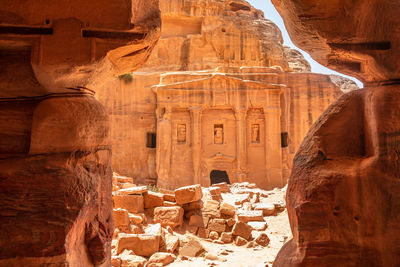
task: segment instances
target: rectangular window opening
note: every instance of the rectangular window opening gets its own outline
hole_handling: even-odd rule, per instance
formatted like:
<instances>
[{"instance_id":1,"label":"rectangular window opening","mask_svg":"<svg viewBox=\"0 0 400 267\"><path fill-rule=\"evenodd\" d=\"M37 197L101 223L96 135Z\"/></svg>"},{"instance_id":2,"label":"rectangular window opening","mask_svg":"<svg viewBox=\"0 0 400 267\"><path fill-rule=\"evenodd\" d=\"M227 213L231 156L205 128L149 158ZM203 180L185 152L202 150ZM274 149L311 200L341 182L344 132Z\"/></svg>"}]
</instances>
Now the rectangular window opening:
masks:
<instances>
[{"instance_id":1,"label":"rectangular window opening","mask_svg":"<svg viewBox=\"0 0 400 267\"><path fill-rule=\"evenodd\" d=\"M286 132L282 132L281 135L281 147L283 148L288 147L288 133Z\"/></svg>"},{"instance_id":2,"label":"rectangular window opening","mask_svg":"<svg viewBox=\"0 0 400 267\"><path fill-rule=\"evenodd\" d=\"M156 148L156 133L147 133L147 142L146 146L149 148Z\"/></svg>"}]
</instances>

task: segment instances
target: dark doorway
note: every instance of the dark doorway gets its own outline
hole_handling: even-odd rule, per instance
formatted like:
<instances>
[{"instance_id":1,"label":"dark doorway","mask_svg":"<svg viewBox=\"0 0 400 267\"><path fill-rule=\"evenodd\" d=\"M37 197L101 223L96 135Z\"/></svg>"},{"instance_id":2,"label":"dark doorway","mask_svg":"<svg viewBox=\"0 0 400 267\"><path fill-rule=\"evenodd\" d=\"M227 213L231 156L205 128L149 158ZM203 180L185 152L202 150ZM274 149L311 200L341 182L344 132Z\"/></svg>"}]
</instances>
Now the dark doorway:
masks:
<instances>
[{"instance_id":1,"label":"dark doorway","mask_svg":"<svg viewBox=\"0 0 400 267\"><path fill-rule=\"evenodd\" d=\"M210 179L211 185L214 184L225 182L228 184L230 184L229 177L226 171L216 170L212 170L210 174Z\"/></svg>"}]
</instances>

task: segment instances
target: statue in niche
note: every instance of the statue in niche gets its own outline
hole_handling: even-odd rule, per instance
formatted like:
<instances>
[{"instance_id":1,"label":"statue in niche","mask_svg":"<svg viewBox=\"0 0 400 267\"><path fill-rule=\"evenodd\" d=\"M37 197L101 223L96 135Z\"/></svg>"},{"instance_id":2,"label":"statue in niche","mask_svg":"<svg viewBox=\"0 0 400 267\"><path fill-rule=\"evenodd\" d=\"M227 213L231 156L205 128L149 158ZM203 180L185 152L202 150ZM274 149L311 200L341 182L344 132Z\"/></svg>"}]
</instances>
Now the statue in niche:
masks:
<instances>
[{"instance_id":1,"label":"statue in niche","mask_svg":"<svg viewBox=\"0 0 400 267\"><path fill-rule=\"evenodd\" d=\"M258 124L252 124L251 129L251 142L254 143L260 143L260 125Z\"/></svg>"},{"instance_id":2,"label":"statue in niche","mask_svg":"<svg viewBox=\"0 0 400 267\"><path fill-rule=\"evenodd\" d=\"M178 124L177 127L177 142L181 143L185 143L186 141L186 124Z\"/></svg>"},{"instance_id":3,"label":"statue in niche","mask_svg":"<svg viewBox=\"0 0 400 267\"><path fill-rule=\"evenodd\" d=\"M218 124L214 125L214 143L217 144L223 144L224 139L223 126L222 124Z\"/></svg>"}]
</instances>

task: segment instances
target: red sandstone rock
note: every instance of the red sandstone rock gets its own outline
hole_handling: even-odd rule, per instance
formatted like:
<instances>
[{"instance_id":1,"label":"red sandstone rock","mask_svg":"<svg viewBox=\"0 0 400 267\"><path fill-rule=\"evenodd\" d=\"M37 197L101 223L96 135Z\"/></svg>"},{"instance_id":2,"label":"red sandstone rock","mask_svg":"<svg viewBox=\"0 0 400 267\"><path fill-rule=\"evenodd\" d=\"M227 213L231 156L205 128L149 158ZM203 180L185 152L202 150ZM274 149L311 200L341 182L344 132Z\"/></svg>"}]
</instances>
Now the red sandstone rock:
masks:
<instances>
[{"instance_id":1,"label":"red sandstone rock","mask_svg":"<svg viewBox=\"0 0 400 267\"><path fill-rule=\"evenodd\" d=\"M275 205L271 203L258 203L254 205L254 210L261 210L263 212L263 216L270 216L275 214Z\"/></svg>"},{"instance_id":2,"label":"red sandstone rock","mask_svg":"<svg viewBox=\"0 0 400 267\"><path fill-rule=\"evenodd\" d=\"M124 234L120 233L118 236L118 240L117 253L121 253L125 249L133 251L136 255L148 257L152 255L157 252L158 252L159 248L160 240L160 236L156 235L148 234Z\"/></svg>"},{"instance_id":3,"label":"red sandstone rock","mask_svg":"<svg viewBox=\"0 0 400 267\"><path fill-rule=\"evenodd\" d=\"M254 221L264 221L263 216L263 211L259 210L249 210L243 211L245 210L239 210L237 214L237 217L239 221L247 223L247 222Z\"/></svg>"},{"instance_id":4,"label":"red sandstone rock","mask_svg":"<svg viewBox=\"0 0 400 267\"><path fill-rule=\"evenodd\" d=\"M243 238L247 240L249 240L251 236L251 227L245 223L239 221L238 223L237 221L232 230L232 234L235 236L238 236Z\"/></svg>"},{"instance_id":5,"label":"red sandstone rock","mask_svg":"<svg viewBox=\"0 0 400 267\"><path fill-rule=\"evenodd\" d=\"M221 183L213 184L214 187L219 187L222 194L223 193L230 193L231 191L227 183L225 182Z\"/></svg>"},{"instance_id":6,"label":"red sandstone rock","mask_svg":"<svg viewBox=\"0 0 400 267\"><path fill-rule=\"evenodd\" d=\"M209 229L210 230L209 237L211 240L215 240L219 239L219 233L215 231L213 231Z\"/></svg>"},{"instance_id":7,"label":"red sandstone rock","mask_svg":"<svg viewBox=\"0 0 400 267\"><path fill-rule=\"evenodd\" d=\"M197 215L192 215L190 218L189 222L189 226L205 227L207 227L208 222L208 221L209 220L205 221L203 216ZM205 223L206 221L207 223Z\"/></svg>"},{"instance_id":8,"label":"red sandstone rock","mask_svg":"<svg viewBox=\"0 0 400 267\"><path fill-rule=\"evenodd\" d=\"M205 216L213 218L219 218L221 214L220 215L219 207L220 203L218 201L212 200L207 200L202 210L202 214Z\"/></svg>"},{"instance_id":9,"label":"red sandstone rock","mask_svg":"<svg viewBox=\"0 0 400 267\"><path fill-rule=\"evenodd\" d=\"M126 229L129 225L130 221L130 217L127 210L117 208L119 209L113 209L113 214L115 226L119 228Z\"/></svg>"},{"instance_id":10,"label":"red sandstone rock","mask_svg":"<svg viewBox=\"0 0 400 267\"><path fill-rule=\"evenodd\" d=\"M157 222L161 223L161 225L165 227L167 226L176 227L182 225L183 221L183 216L184 212L183 208L179 207L180 206L176 206L174 207L158 207L154 209L154 221Z\"/></svg>"},{"instance_id":11,"label":"red sandstone rock","mask_svg":"<svg viewBox=\"0 0 400 267\"><path fill-rule=\"evenodd\" d=\"M211 219L208 224L208 227L207 227L210 231L214 231L219 233L227 231L226 230L226 224L225 219Z\"/></svg>"},{"instance_id":12,"label":"red sandstone rock","mask_svg":"<svg viewBox=\"0 0 400 267\"><path fill-rule=\"evenodd\" d=\"M149 193L144 194L144 206L146 209L151 208L159 207L163 206L164 199L164 195L163 194L150 191L147 192Z\"/></svg>"},{"instance_id":13,"label":"red sandstone rock","mask_svg":"<svg viewBox=\"0 0 400 267\"><path fill-rule=\"evenodd\" d=\"M204 228L199 228L197 234L200 238L206 239L210 237L209 236L210 231L208 229Z\"/></svg>"},{"instance_id":14,"label":"red sandstone rock","mask_svg":"<svg viewBox=\"0 0 400 267\"><path fill-rule=\"evenodd\" d=\"M247 223L253 230L260 231L264 231L268 226L267 222L266 222L251 221Z\"/></svg>"},{"instance_id":15,"label":"red sandstone rock","mask_svg":"<svg viewBox=\"0 0 400 267\"><path fill-rule=\"evenodd\" d=\"M270 240L267 234L265 233L260 233L255 239L254 241L258 244L264 247L268 246L268 245L270 241Z\"/></svg>"},{"instance_id":16,"label":"red sandstone rock","mask_svg":"<svg viewBox=\"0 0 400 267\"><path fill-rule=\"evenodd\" d=\"M128 210L128 212L135 213L140 213L144 212L144 201L143 196L139 195L115 195L117 196L113 196L114 207L116 208L120 208Z\"/></svg>"},{"instance_id":17,"label":"red sandstone rock","mask_svg":"<svg viewBox=\"0 0 400 267\"><path fill-rule=\"evenodd\" d=\"M148 190L146 186L134 186L132 187L127 188L123 187L124 189L118 190L119 194L124 195L141 195L148 192Z\"/></svg>"},{"instance_id":18,"label":"red sandstone rock","mask_svg":"<svg viewBox=\"0 0 400 267\"><path fill-rule=\"evenodd\" d=\"M235 207L225 202L222 202L220 205L220 212L223 216L224 215L228 217L233 217L235 215L236 211Z\"/></svg>"},{"instance_id":19,"label":"red sandstone rock","mask_svg":"<svg viewBox=\"0 0 400 267\"><path fill-rule=\"evenodd\" d=\"M221 241L225 243L232 243L233 238L232 233L227 232L223 232L222 234L221 232Z\"/></svg>"},{"instance_id":20,"label":"red sandstone rock","mask_svg":"<svg viewBox=\"0 0 400 267\"><path fill-rule=\"evenodd\" d=\"M178 248L179 244L179 238L176 236L172 236L174 235L167 234L166 237L166 252L173 253L174 253L177 248Z\"/></svg>"},{"instance_id":21,"label":"red sandstone rock","mask_svg":"<svg viewBox=\"0 0 400 267\"><path fill-rule=\"evenodd\" d=\"M247 240L239 236L237 236L235 242L236 245L239 246L243 246L243 245L247 244Z\"/></svg>"},{"instance_id":22,"label":"red sandstone rock","mask_svg":"<svg viewBox=\"0 0 400 267\"><path fill-rule=\"evenodd\" d=\"M189 238L189 240L185 241L181 246L179 250L179 255L185 256L188 257L195 257L197 256L205 250L204 248L199 241L193 238Z\"/></svg>"},{"instance_id":23,"label":"red sandstone rock","mask_svg":"<svg viewBox=\"0 0 400 267\"><path fill-rule=\"evenodd\" d=\"M175 194L166 194L168 193L164 194L164 200L167 201L172 202L176 202Z\"/></svg>"},{"instance_id":24,"label":"red sandstone rock","mask_svg":"<svg viewBox=\"0 0 400 267\"><path fill-rule=\"evenodd\" d=\"M146 267L150 267L165 266L175 261L176 257L174 254L163 252L158 252L152 255L147 263Z\"/></svg>"},{"instance_id":25,"label":"red sandstone rock","mask_svg":"<svg viewBox=\"0 0 400 267\"><path fill-rule=\"evenodd\" d=\"M199 200L197 201L185 204L182 205L183 209L184 207L185 212L193 211L196 210L200 210L202 209L204 204L202 200Z\"/></svg>"},{"instance_id":26,"label":"red sandstone rock","mask_svg":"<svg viewBox=\"0 0 400 267\"><path fill-rule=\"evenodd\" d=\"M203 193L202 195L202 190L200 185L191 185L193 186L188 186L179 188L174 191L175 193L176 202L180 205L198 201L201 200Z\"/></svg>"}]
</instances>

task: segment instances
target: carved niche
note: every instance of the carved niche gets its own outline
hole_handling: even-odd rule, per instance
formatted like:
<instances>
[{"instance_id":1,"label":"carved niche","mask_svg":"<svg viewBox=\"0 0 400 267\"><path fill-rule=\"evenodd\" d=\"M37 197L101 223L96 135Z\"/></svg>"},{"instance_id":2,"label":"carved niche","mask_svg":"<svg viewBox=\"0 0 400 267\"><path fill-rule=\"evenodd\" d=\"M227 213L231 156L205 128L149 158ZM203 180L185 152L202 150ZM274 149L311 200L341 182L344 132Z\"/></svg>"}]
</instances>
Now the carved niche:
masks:
<instances>
[{"instance_id":1,"label":"carved niche","mask_svg":"<svg viewBox=\"0 0 400 267\"><path fill-rule=\"evenodd\" d=\"M254 143L260 143L260 124L252 124L251 127L251 142Z\"/></svg>"},{"instance_id":2,"label":"carved niche","mask_svg":"<svg viewBox=\"0 0 400 267\"><path fill-rule=\"evenodd\" d=\"M186 124L178 124L177 127L177 142L180 143L185 143L186 141Z\"/></svg>"},{"instance_id":3,"label":"carved niche","mask_svg":"<svg viewBox=\"0 0 400 267\"><path fill-rule=\"evenodd\" d=\"M223 124L214 124L214 144L223 144L224 142L224 137Z\"/></svg>"}]
</instances>

